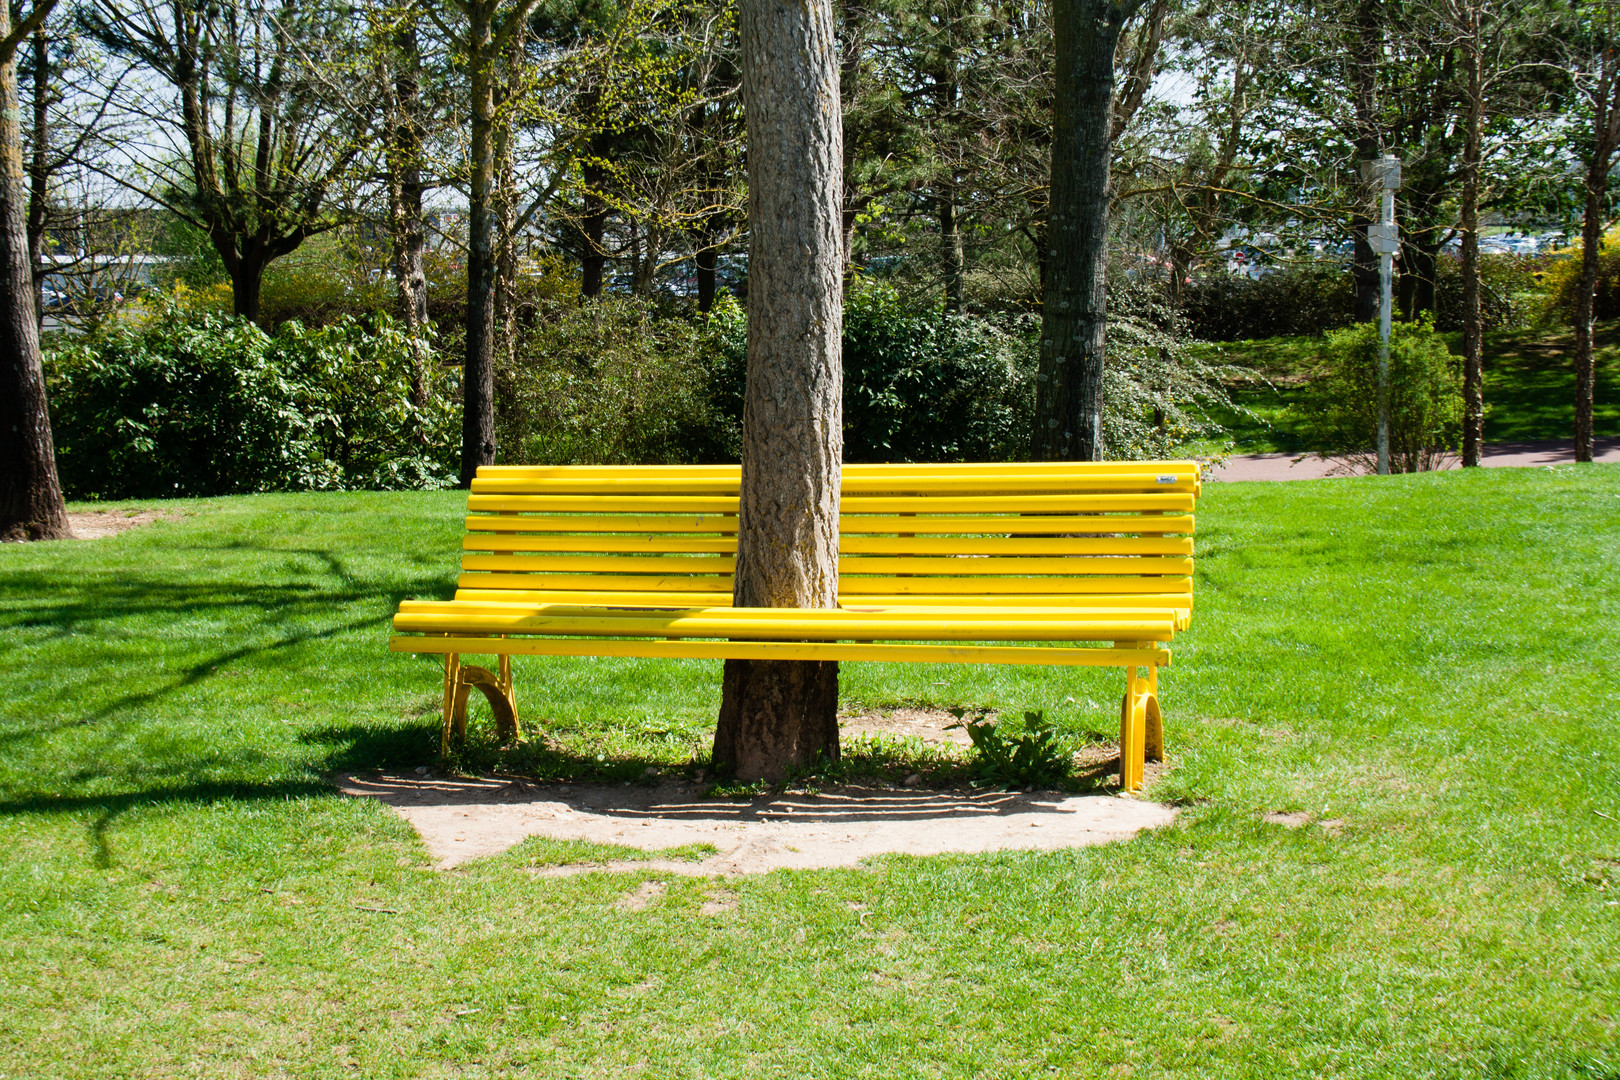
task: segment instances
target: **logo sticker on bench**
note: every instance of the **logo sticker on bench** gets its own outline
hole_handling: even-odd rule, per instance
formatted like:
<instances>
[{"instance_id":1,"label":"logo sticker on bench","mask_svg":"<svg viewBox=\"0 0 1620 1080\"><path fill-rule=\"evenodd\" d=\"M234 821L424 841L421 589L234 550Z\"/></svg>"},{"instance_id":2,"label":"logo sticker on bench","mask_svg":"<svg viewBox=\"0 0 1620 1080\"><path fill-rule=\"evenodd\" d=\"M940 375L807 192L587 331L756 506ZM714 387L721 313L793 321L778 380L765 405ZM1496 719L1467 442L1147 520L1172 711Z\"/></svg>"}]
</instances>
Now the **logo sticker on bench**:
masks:
<instances>
[{"instance_id":1,"label":"logo sticker on bench","mask_svg":"<svg viewBox=\"0 0 1620 1080\"><path fill-rule=\"evenodd\" d=\"M1158 475L1156 479L1158 484L1163 485L1172 485L1176 483L1178 478L1174 475Z\"/></svg>"}]
</instances>

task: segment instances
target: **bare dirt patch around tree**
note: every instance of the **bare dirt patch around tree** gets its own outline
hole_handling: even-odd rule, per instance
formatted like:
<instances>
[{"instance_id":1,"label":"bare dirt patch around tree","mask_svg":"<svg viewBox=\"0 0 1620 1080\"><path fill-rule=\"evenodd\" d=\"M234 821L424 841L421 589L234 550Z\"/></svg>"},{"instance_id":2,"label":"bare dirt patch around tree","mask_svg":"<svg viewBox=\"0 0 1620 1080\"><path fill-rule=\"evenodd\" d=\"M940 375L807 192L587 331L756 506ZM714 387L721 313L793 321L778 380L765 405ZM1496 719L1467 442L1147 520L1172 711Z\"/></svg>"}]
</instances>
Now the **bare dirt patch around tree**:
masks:
<instances>
[{"instance_id":1,"label":"bare dirt patch around tree","mask_svg":"<svg viewBox=\"0 0 1620 1080\"><path fill-rule=\"evenodd\" d=\"M74 539L88 540L114 536L138 527L148 525L165 517L164 512L149 510L101 510L99 511L69 512L67 516Z\"/></svg>"},{"instance_id":2,"label":"bare dirt patch around tree","mask_svg":"<svg viewBox=\"0 0 1620 1080\"><path fill-rule=\"evenodd\" d=\"M706 785L667 776L655 785L540 783L508 778L477 779L379 773L344 776L339 785L348 795L375 798L395 810L416 830L441 869L506 851L530 837L630 847L654 853L651 859L548 865L531 871L545 877L605 869L639 869L678 874L721 875L767 872L779 868L849 867L876 855L1059 849L1112 842L1173 821L1176 810L1160 804L1107 794L916 789L916 775L900 785L871 779L834 787L732 799L708 798ZM907 707L842 716L839 723L845 739L863 736L915 738L965 756L970 741L953 714L940 709ZM1076 775L1099 783L1118 768L1118 747L1088 744L1075 755ZM715 853L702 858L657 858L657 852L711 845ZM648 903L652 897L636 896L626 903ZM1150 781L1163 768L1150 762Z\"/></svg>"},{"instance_id":3,"label":"bare dirt patch around tree","mask_svg":"<svg viewBox=\"0 0 1620 1080\"><path fill-rule=\"evenodd\" d=\"M697 861L668 859L544 867L537 874L565 874L604 868L705 875L759 873L781 868L849 867L876 855L1060 849L1112 842L1173 821L1175 809L1139 799L1051 792L918 791L898 787L851 785L817 791L790 792L734 801L701 797L690 785L665 783L655 787L531 783L501 779L460 779L361 773L341 778L340 788L348 794L375 798L394 809L415 828L442 869L505 851L531 836L629 846L649 851L710 844L716 853Z\"/></svg>"}]
</instances>

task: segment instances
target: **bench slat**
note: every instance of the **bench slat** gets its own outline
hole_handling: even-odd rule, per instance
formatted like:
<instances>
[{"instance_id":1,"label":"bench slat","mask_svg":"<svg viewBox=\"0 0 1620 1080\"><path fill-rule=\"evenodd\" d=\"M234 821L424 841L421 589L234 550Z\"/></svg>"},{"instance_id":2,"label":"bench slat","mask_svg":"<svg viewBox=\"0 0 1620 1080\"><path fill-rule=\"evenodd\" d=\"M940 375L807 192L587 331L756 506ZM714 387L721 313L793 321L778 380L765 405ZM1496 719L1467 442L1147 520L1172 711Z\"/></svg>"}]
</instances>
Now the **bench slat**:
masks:
<instances>
[{"instance_id":1,"label":"bench slat","mask_svg":"<svg viewBox=\"0 0 1620 1080\"><path fill-rule=\"evenodd\" d=\"M840 538L840 553L851 555L962 555L993 556L1032 555L1055 556L1099 555L1190 556L1193 550L1191 537L1176 538L960 537L846 536ZM466 551L582 553L612 553L635 552L666 554L736 553L735 538L658 534L555 535L511 535L489 536L467 535L462 542Z\"/></svg>"},{"instance_id":2,"label":"bench slat","mask_svg":"<svg viewBox=\"0 0 1620 1080\"><path fill-rule=\"evenodd\" d=\"M1083 516L951 515L882 516L844 514L840 522L840 534L957 534L986 535L1098 533L1147 534L1192 534L1196 523L1193 515L1140 513ZM734 534L739 526L736 515L709 516L634 514L614 515L560 514L541 516L505 513L468 515L466 526L470 532L516 533L592 533Z\"/></svg>"},{"instance_id":3,"label":"bench slat","mask_svg":"<svg viewBox=\"0 0 1620 1080\"><path fill-rule=\"evenodd\" d=\"M431 653L682 658L709 659L789 659L1114 667L1152 664L1162 667L1170 665L1171 651L1166 648L1089 648L1071 647L938 645L825 642L748 642L639 639L456 637L390 638L390 651L413 653Z\"/></svg>"},{"instance_id":4,"label":"bench slat","mask_svg":"<svg viewBox=\"0 0 1620 1080\"><path fill-rule=\"evenodd\" d=\"M978 577L1009 575L1169 574L1181 576L1193 573L1192 558L1115 556L1029 557L975 557L961 558L856 556L839 558L839 574L921 574ZM601 573L698 574L732 573L735 557L710 555L658 556L475 554L465 556L462 569L469 571L536 573Z\"/></svg>"},{"instance_id":5,"label":"bench slat","mask_svg":"<svg viewBox=\"0 0 1620 1080\"><path fill-rule=\"evenodd\" d=\"M1084 594L1191 591L1190 579L1175 576L1122 578L1077 576L1065 577L907 577L854 575L840 578L839 593L844 596L884 593L912 595L1061 593L1067 591ZM457 578L458 589L560 589L594 591L707 591L732 593L732 575L700 575L657 577L650 575L546 575L515 573L463 573Z\"/></svg>"},{"instance_id":6,"label":"bench slat","mask_svg":"<svg viewBox=\"0 0 1620 1080\"><path fill-rule=\"evenodd\" d=\"M1126 511L1159 511L1189 513L1194 509L1195 495L1191 492L1106 495L1072 494L1009 496L858 496L842 499L841 508L843 514L972 513L1100 513ZM664 513L697 515L737 513L737 496L531 495L473 494L469 498L469 511L616 513Z\"/></svg>"},{"instance_id":7,"label":"bench slat","mask_svg":"<svg viewBox=\"0 0 1620 1080\"><path fill-rule=\"evenodd\" d=\"M510 478L478 478L473 481L472 492L482 495L656 494L661 495L736 495L740 489L739 477L625 475L616 477L568 476L562 477ZM922 476L888 473L844 474L841 489L845 496L861 494L953 494L1015 492L1062 492L1074 488L1074 475L1055 471L1000 475L938 475ZM1085 476L1085 487L1098 492L1124 492L1193 491L1198 483L1195 471L1178 472L1095 473Z\"/></svg>"},{"instance_id":8,"label":"bench slat","mask_svg":"<svg viewBox=\"0 0 1620 1080\"><path fill-rule=\"evenodd\" d=\"M939 597L878 593L849 595L840 599L850 605L915 606L946 605L950 606L1001 607L1014 603L1021 607L1047 606L1058 607L1109 606L1127 601L1132 607L1154 607L1190 610L1193 604L1191 592L1167 592L1160 593L1070 594L962 595ZM454 601L518 604L558 603L584 605L686 607L725 607L733 601L731 592L647 592L592 590L549 590L530 587L526 589L457 589ZM404 601L408 603L445 602L441 601Z\"/></svg>"}]
</instances>

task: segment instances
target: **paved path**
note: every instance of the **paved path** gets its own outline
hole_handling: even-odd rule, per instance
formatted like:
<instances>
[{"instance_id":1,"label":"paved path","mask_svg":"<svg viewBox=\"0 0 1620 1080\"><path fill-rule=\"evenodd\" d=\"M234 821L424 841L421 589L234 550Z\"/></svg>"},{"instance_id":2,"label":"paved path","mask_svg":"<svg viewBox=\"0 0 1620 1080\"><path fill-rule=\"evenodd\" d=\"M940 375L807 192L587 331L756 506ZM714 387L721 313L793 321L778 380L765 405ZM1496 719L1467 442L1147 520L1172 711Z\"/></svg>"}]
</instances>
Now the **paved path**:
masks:
<instances>
[{"instance_id":1,"label":"paved path","mask_svg":"<svg viewBox=\"0 0 1620 1080\"><path fill-rule=\"evenodd\" d=\"M1312 455L1295 463L1296 454L1272 453L1265 454L1235 455L1207 474L1209 479L1228 481L1270 481L1316 479L1344 474L1333 470L1342 466L1342 459L1322 459ZM1488 467L1533 467L1573 463L1573 442L1556 440L1486 444L1481 462ZM1607 437L1594 440L1594 461L1620 462L1620 437ZM1457 467L1457 459L1452 459L1447 467Z\"/></svg>"}]
</instances>

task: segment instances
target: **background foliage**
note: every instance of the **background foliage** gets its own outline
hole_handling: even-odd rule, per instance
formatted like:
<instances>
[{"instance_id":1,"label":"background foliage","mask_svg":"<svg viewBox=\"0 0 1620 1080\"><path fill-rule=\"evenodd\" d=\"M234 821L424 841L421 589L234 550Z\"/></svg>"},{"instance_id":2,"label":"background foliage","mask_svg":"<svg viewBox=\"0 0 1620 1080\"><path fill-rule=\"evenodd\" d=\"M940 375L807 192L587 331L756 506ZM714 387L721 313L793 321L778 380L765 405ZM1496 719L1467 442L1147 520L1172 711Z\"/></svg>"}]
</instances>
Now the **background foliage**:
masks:
<instances>
[{"instance_id":1,"label":"background foliage","mask_svg":"<svg viewBox=\"0 0 1620 1080\"><path fill-rule=\"evenodd\" d=\"M126 325L90 338L60 339L45 353L59 471L69 498L192 496L270 491L437 487L449 483L459 442L456 376L452 368L429 367L418 374L427 389L425 405L413 404L410 393L417 360L411 341L384 315L364 323L349 316L314 330L289 322L273 337L248 321L211 312L172 311L143 325Z\"/></svg>"}]
</instances>

